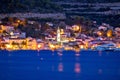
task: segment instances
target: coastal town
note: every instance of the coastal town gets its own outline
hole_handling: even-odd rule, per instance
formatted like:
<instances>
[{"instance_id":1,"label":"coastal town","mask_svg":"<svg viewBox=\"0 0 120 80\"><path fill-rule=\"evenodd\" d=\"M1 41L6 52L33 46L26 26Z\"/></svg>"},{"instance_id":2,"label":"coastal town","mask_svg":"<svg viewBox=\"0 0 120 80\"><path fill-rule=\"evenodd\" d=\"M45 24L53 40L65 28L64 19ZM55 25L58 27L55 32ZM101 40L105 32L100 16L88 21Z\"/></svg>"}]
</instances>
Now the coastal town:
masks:
<instances>
[{"instance_id":1,"label":"coastal town","mask_svg":"<svg viewBox=\"0 0 120 80\"><path fill-rule=\"evenodd\" d=\"M47 22L44 22L45 25L43 26L40 22L29 20L25 20L27 19L23 18L9 17L11 18L7 18L1 19L0 24L0 49L3 50L10 50L8 51L15 50L55 50L73 50L77 51L86 50L120 50L120 28L118 27L114 27L106 23L102 23L101 25L98 25L96 21L92 21L92 26L90 30L89 27L91 26L86 27L85 25L81 24L75 24L69 25L67 24L63 21L61 21L56 24L51 21ZM88 22L87 24L89 24Z\"/></svg>"},{"instance_id":2,"label":"coastal town","mask_svg":"<svg viewBox=\"0 0 120 80\"><path fill-rule=\"evenodd\" d=\"M120 80L120 0L0 0L0 80Z\"/></svg>"}]
</instances>

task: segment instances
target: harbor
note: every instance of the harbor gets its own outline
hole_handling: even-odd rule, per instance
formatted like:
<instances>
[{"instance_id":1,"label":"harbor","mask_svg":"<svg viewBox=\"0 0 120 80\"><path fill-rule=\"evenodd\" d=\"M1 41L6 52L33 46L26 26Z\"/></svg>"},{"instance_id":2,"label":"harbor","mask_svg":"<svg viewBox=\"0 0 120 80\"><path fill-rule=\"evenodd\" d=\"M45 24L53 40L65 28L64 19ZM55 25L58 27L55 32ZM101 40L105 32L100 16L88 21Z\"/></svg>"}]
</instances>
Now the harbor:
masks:
<instances>
[{"instance_id":1,"label":"harbor","mask_svg":"<svg viewBox=\"0 0 120 80\"><path fill-rule=\"evenodd\" d=\"M92 36L88 36L84 34L81 34L80 30L80 26L74 25L73 26L69 28L71 29L61 29L58 27L56 31L54 36L53 36L49 34L45 33L46 35L44 40L40 39L38 39L30 37L25 37L25 33L20 34L19 32L16 33L12 32L11 31L10 36L6 37L1 37L0 42L0 49L3 50L46 50L44 49L51 50L72 50L76 51L85 50L99 50L97 51L101 50L103 51L105 50L109 50L113 51L115 50L120 51L120 41L119 34L116 38L116 36L112 36L114 32L111 31L113 30L108 30L107 35L107 37L102 36L103 34L98 28L98 30L95 34L98 36L96 37ZM73 34L75 35L74 37L70 36L70 32L67 30L80 31ZM107 27L102 27L105 28ZM5 25L4 27L6 27Z\"/></svg>"},{"instance_id":2,"label":"harbor","mask_svg":"<svg viewBox=\"0 0 120 80\"><path fill-rule=\"evenodd\" d=\"M45 50L39 50L41 51L33 50L20 50L12 51L0 50L0 79L3 80L29 80L41 80L39 79L46 80L68 80L87 80L85 79L92 80L104 80L102 79L111 80L118 80L120 79L119 74L120 76L120 69L119 71L120 65L120 55L119 51L111 52L113 51L106 52L108 51L82 51L78 53L77 53L74 51L64 51L61 53L57 51Z\"/></svg>"},{"instance_id":3,"label":"harbor","mask_svg":"<svg viewBox=\"0 0 120 80\"><path fill-rule=\"evenodd\" d=\"M120 0L0 0L0 80L120 80Z\"/></svg>"}]
</instances>

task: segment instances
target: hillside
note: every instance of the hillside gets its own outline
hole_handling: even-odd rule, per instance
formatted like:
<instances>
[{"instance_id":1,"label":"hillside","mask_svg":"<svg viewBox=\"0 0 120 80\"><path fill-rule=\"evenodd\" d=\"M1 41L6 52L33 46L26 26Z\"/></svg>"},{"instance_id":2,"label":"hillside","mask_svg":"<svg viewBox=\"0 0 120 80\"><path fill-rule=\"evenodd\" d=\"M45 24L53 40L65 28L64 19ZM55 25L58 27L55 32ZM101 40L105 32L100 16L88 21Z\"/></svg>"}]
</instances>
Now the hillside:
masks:
<instances>
[{"instance_id":1,"label":"hillside","mask_svg":"<svg viewBox=\"0 0 120 80\"><path fill-rule=\"evenodd\" d=\"M51 0L57 2L61 1L66 2L75 2L88 3L107 3L120 2L120 0Z\"/></svg>"},{"instance_id":2,"label":"hillside","mask_svg":"<svg viewBox=\"0 0 120 80\"><path fill-rule=\"evenodd\" d=\"M0 0L0 13L8 13L23 12L40 12L44 13L49 12L60 12L61 10L60 6L57 5L51 2L51 0Z\"/></svg>"},{"instance_id":3,"label":"hillside","mask_svg":"<svg viewBox=\"0 0 120 80\"><path fill-rule=\"evenodd\" d=\"M65 11L63 10L67 7L66 6L69 6L69 4L67 5L65 4L67 3L71 3L72 4L77 3L81 3L81 4L85 3L89 3L87 4L92 3L96 4L103 3L111 3L120 2L119 0L0 0L0 13L9 13L24 12L33 12L48 13L63 12ZM73 7L73 8L80 7L82 6L76 5L74 6ZM66 5L62 5L61 5L61 3L64 4ZM83 6L84 9L86 6ZM55 3L58 2L57 4ZM70 7L71 9L71 6Z\"/></svg>"},{"instance_id":4,"label":"hillside","mask_svg":"<svg viewBox=\"0 0 120 80\"><path fill-rule=\"evenodd\" d=\"M115 26L120 26L120 22L119 24L120 18L120 1L118 0L0 0L0 13L3 14L1 17L5 17L7 14L7 16L12 15L9 13L14 13L12 14L16 16L16 13L21 14L20 17L26 13L27 14L32 13L30 14L38 13L37 16L38 18L40 14L46 14L50 13L53 14L53 15L48 18L51 18L55 14L52 13L58 14L56 13L61 13L65 16L64 17L69 19L70 17L75 16L81 16L85 17L94 21L101 22L99 23L105 22ZM35 18L36 16L37 15L32 15L32 18Z\"/></svg>"}]
</instances>

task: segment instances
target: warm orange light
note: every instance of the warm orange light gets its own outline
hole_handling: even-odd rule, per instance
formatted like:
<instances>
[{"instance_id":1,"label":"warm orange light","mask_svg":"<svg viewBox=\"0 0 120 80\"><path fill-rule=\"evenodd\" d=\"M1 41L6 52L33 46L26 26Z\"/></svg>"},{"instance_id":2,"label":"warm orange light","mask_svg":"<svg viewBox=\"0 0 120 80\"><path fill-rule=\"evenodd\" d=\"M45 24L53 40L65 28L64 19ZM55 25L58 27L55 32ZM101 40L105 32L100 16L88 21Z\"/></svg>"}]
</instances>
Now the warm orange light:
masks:
<instances>
[{"instance_id":1,"label":"warm orange light","mask_svg":"<svg viewBox=\"0 0 120 80\"><path fill-rule=\"evenodd\" d=\"M82 49L84 49L84 46L82 45L79 47Z\"/></svg>"},{"instance_id":2,"label":"warm orange light","mask_svg":"<svg viewBox=\"0 0 120 80\"><path fill-rule=\"evenodd\" d=\"M120 48L120 44L117 44L117 48Z\"/></svg>"},{"instance_id":3,"label":"warm orange light","mask_svg":"<svg viewBox=\"0 0 120 80\"><path fill-rule=\"evenodd\" d=\"M60 34L64 34L64 30L62 28L60 31Z\"/></svg>"},{"instance_id":4,"label":"warm orange light","mask_svg":"<svg viewBox=\"0 0 120 80\"><path fill-rule=\"evenodd\" d=\"M112 37L112 30L108 30L107 33L107 37Z\"/></svg>"},{"instance_id":5,"label":"warm orange light","mask_svg":"<svg viewBox=\"0 0 120 80\"><path fill-rule=\"evenodd\" d=\"M80 30L80 26L76 25L73 25L72 28L73 31L79 31Z\"/></svg>"},{"instance_id":6,"label":"warm orange light","mask_svg":"<svg viewBox=\"0 0 120 80\"><path fill-rule=\"evenodd\" d=\"M102 32L98 31L97 34L100 36L102 36Z\"/></svg>"},{"instance_id":7,"label":"warm orange light","mask_svg":"<svg viewBox=\"0 0 120 80\"><path fill-rule=\"evenodd\" d=\"M10 35L14 35L14 33L12 32L10 32Z\"/></svg>"},{"instance_id":8,"label":"warm orange light","mask_svg":"<svg viewBox=\"0 0 120 80\"><path fill-rule=\"evenodd\" d=\"M39 44L38 47L39 48L43 47Z\"/></svg>"},{"instance_id":9,"label":"warm orange light","mask_svg":"<svg viewBox=\"0 0 120 80\"><path fill-rule=\"evenodd\" d=\"M52 49L56 47L52 44L48 45L51 47L49 48L53 48Z\"/></svg>"},{"instance_id":10,"label":"warm orange light","mask_svg":"<svg viewBox=\"0 0 120 80\"><path fill-rule=\"evenodd\" d=\"M11 48L12 46L8 44L9 45L6 45L7 48Z\"/></svg>"},{"instance_id":11,"label":"warm orange light","mask_svg":"<svg viewBox=\"0 0 120 80\"><path fill-rule=\"evenodd\" d=\"M18 23L20 23L20 20L17 20Z\"/></svg>"}]
</instances>

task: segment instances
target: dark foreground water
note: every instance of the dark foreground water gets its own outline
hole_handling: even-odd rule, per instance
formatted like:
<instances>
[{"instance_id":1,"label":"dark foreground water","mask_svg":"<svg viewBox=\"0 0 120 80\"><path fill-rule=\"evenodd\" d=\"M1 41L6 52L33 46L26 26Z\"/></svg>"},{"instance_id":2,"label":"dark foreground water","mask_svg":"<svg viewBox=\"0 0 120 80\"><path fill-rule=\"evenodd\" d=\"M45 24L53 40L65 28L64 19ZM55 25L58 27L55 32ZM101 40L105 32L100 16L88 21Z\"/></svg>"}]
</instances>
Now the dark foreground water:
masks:
<instances>
[{"instance_id":1,"label":"dark foreground water","mask_svg":"<svg viewBox=\"0 0 120 80\"><path fill-rule=\"evenodd\" d=\"M73 51L65 51L61 53L56 51L55 52L49 51L35 51L29 50L27 51L0 51L0 80L120 80L120 52L107 52L89 51L81 51L80 53L76 53Z\"/></svg>"}]
</instances>

